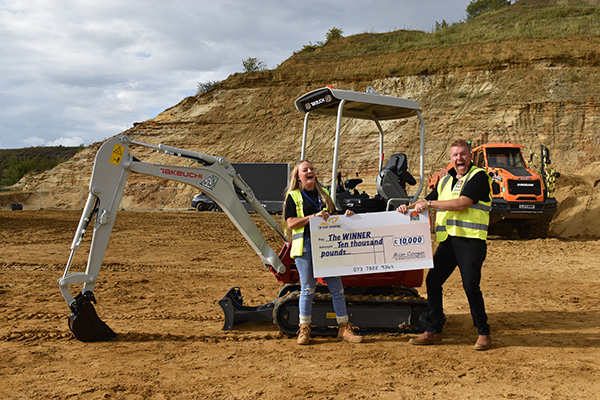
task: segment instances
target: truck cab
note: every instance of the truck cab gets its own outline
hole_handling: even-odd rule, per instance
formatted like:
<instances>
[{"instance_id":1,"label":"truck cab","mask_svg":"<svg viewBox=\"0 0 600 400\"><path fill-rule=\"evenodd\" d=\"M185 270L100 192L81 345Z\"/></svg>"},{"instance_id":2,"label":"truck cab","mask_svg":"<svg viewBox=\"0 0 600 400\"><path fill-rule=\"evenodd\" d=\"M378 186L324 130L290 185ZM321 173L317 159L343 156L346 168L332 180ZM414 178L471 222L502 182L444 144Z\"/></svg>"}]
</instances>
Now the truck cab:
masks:
<instances>
[{"instance_id":1,"label":"truck cab","mask_svg":"<svg viewBox=\"0 0 600 400\"><path fill-rule=\"evenodd\" d=\"M509 237L515 228L520 238L529 239L547 237L550 222L557 209L557 202L553 195L553 188L549 187L547 176L559 176L553 172L548 173L545 168L550 162L547 148L542 147L541 167L539 173L527 163L523 155L524 146L518 144L504 143L491 143L478 146L472 149L473 164L486 170L492 179L491 189L492 207L490 214L490 229L489 233ZM452 168L451 163L441 172L431 176L429 180L429 188L433 190L438 181Z\"/></svg>"}]
</instances>

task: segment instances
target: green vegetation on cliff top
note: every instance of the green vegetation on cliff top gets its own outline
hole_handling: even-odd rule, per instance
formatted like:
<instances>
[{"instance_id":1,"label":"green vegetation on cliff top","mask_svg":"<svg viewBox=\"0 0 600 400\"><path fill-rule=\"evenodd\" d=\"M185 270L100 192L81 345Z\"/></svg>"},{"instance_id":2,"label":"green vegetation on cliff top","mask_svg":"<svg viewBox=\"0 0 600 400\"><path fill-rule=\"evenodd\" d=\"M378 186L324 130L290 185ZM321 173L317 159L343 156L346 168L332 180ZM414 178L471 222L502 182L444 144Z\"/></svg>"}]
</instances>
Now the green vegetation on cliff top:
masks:
<instances>
[{"instance_id":1,"label":"green vegetation on cliff top","mask_svg":"<svg viewBox=\"0 0 600 400\"><path fill-rule=\"evenodd\" d=\"M324 57L339 58L359 57L366 53L377 53L382 54L400 52L408 50L422 50L447 46L468 45L495 42L527 40L565 39L575 37L600 37L600 0L572 0L568 1L548 0L522 0L500 10L487 12L467 21L450 24L441 23L434 32L410 31L403 30L379 34L366 33L336 40L320 48L318 52L298 52L295 57L304 58Z\"/></svg>"}]
</instances>

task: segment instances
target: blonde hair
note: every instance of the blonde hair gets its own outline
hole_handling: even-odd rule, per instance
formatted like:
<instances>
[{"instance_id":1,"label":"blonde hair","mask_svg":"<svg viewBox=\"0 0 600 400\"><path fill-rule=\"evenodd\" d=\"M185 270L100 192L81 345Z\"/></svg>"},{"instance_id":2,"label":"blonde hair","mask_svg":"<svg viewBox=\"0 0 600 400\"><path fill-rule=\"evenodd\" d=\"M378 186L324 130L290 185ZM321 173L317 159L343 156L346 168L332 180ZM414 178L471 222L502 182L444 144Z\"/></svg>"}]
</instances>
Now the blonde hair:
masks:
<instances>
[{"instance_id":1,"label":"blonde hair","mask_svg":"<svg viewBox=\"0 0 600 400\"><path fill-rule=\"evenodd\" d=\"M291 191L296 190L302 190L304 189L301 181L299 177L299 169L301 164L305 162L312 164L309 160L300 160L294 167L290 175L290 180L285 194L285 198L283 206L283 218L285 219L285 210L287 205L288 196ZM336 209L331 198L325 191L322 184L319 181L315 173L315 187L322 202L326 204L327 209L330 214L335 214ZM289 234L286 221L284 219L283 227L284 225L284 231Z\"/></svg>"},{"instance_id":2,"label":"blonde hair","mask_svg":"<svg viewBox=\"0 0 600 400\"><path fill-rule=\"evenodd\" d=\"M463 147L467 148L471 153L471 144L463 139L456 139L458 140L454 140L451 144L450 147Z\"/></svg>"}]
</instances>

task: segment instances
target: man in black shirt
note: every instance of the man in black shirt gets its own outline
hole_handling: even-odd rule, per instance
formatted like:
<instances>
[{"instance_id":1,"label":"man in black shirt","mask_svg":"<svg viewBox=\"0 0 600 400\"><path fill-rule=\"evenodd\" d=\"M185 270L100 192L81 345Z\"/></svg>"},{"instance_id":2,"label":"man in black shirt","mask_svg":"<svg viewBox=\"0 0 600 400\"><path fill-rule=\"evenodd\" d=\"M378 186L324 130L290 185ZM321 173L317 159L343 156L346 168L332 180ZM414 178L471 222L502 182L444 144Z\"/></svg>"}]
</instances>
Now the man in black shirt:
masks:
<instances>
[{"instance_id":1,"label":"man in black shirt","mask_svg":"<svg viewBox=\"0 0 600 400\"><path fill-rule=\"evenodd\" d=\"M422 335L409 341L413 345L428 345L442 342L442 329L446 319L443 312L442 287L458 265L461 275L464 289L467 296L474 325L478 331L478 338L474 348L478 350L488 350L491 346L490 328L488 324L483 297L480 289L481 271L487 250L486 240L491 206L490 187L491 179L484 170L473 166L470 145L462 139L451 143L451 160L453 167L439 182L435 189L425 198L407 206L402 204L397 210L405 215L412 207L418 212L428 209L436 209L436 238L439 244L433 259L434 268L428 272L426 280L428 299L428 312L426 329Z\"/></svg>"}]
</instances>

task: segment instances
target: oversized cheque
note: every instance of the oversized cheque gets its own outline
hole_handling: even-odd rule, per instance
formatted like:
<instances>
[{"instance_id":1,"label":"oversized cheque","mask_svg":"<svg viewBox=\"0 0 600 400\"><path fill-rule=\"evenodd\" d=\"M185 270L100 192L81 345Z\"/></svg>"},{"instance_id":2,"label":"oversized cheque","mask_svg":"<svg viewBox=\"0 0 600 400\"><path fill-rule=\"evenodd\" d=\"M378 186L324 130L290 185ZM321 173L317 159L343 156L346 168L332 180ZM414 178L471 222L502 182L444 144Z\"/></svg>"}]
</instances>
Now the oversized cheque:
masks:
<instances>
[{"instance_id":1,"label":"oversized cheque","mask_svg":"<svg viewBox=\"0 0 600 400\"><path fill-rule=\"evenodd\" d=\"M420 269L428 269L433 267L428 211L411 216L410 214L405 215L394 211L363 214L356 214L350 217L335 215L326 220L316 217L310 218L311 240L314 273L314 277L341 276L370 273L389 272Z\"/></svg>"}]
</instances>

